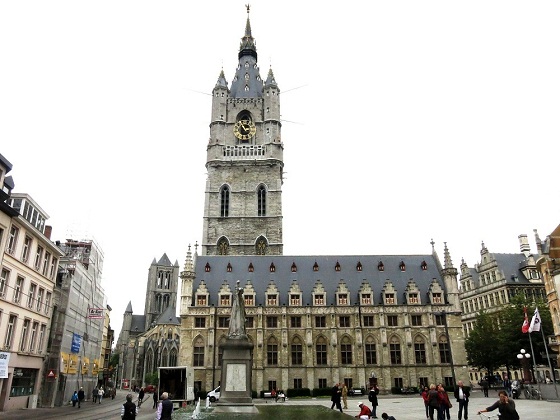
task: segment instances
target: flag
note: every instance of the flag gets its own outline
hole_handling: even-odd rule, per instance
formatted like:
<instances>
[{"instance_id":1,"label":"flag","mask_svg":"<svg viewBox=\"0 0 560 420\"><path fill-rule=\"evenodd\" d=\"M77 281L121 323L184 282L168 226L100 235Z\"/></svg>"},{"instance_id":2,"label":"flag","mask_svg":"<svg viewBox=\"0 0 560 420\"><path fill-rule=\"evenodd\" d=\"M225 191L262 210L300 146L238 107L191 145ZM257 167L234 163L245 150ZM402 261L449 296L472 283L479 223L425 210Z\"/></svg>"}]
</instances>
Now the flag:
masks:
<instances>
[{"instance_id":1,"label":"flag","mask_svg":"<svg viewBox=\"0 0 560 420\"><path fill-rule=\"evenodd\" d=\"M540 315L538 311L538 308L536 308L533 316L528 330L529 332L530 333L534 331L540 331L541 325L541 320Z\"/></svg>"},{"instance_id":2,"label":"flag","mask_svg":"<svg viewBox=\"0 0 560 420\"><path fill-rule=\"evenodd\" d=\"M529 323L527 314L527 310L528 309L524 308L524 321L522 327L522 333L528 333L529 331Z\"/></svg>"}]
</instances>

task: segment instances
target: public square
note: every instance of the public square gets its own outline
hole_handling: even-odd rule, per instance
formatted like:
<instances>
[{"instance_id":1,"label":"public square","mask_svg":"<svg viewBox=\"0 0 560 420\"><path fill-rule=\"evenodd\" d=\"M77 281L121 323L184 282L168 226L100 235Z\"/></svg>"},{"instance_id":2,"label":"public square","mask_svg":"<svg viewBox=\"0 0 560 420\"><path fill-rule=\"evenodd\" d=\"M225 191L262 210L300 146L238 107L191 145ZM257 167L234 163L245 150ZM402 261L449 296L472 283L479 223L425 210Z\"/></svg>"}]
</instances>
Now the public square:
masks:
<instances>
[{"instance_id":1,"label":"public square","mask_svg":"<svg viewBox=\"0 0 560 420\"><path fill-rule=\"evenodd\" d=\"M83 403L81 408L69 406L50 408L26 409L2 413L2 420L25 420L39 418L43 420L56 419L68 419L93 420L115 419L120 417L120 407L125 399L126 391L119 390L114 400L103 400L101 404L94 404L90 401ZM419 395L394 396L390 395L380 395L377 417L381 419L381 413L386 412L399 420L425 420L425 415L423 401ZM547 419L558 418L559 400L540 401L521 399L515 400L520 419ZM484 398L480 390L475 390L472 394L469 404L469 419L474 420L479 418L477 411L490 405L498 399L496 390L491 390L489 398ZM270 400L254 399L255 405L274 404L281 405L285 404L294 405L320 405L330 408L331 404L328 398L312 398L308 399L289 399L285 402L275 402ZM155 416L155 411L152 407L153 401L150 394L140 409L138 420L153 420ZM367 398L348 397L348 408L339 418L355 417L359 411L357 404L362 401L367 404ZM454 404L451 410L451 420L457 419L457 404ZM543 394L555 394L552 385L542 385L543 388L549 388ZM203 407L201 419L205 417L205 411Z\"/></svg>"}]
</instances>

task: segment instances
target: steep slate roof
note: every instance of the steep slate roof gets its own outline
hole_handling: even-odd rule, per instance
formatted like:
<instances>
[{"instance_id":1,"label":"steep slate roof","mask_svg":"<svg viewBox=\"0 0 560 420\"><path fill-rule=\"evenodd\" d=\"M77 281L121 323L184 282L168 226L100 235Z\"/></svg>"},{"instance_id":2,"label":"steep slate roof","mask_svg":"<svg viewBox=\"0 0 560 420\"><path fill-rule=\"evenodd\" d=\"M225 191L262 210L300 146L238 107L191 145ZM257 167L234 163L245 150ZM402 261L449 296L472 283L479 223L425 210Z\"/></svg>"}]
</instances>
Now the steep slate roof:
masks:
<instances>
[{"instance_id":1,"label":"steep slate roof","mask_svg":"<svg viewBox=\"0 0 560 420\"><path fill-rule=\"evenodd\" d=\"M129 330L133 333L141 333L145 331L144 327L146 318L145 315L132 315L131 329Z\"/></svg>"},{"instance_id":2,"label":"steep slate roof","mask_svg":"<svg viewBox=\"0 0 560 420\"><path fill-rule=\"evenodd\" d=\"M180 319L176 317L175 310L176 308L170 306L166 308L166 310L156 319L155 323L158 325L164 324L167 325L171 324L176 325L180 325Z\"/></svg>"},{"instance_id":3,"label":"steep slate roof","mask_svg":"<svg viewBox=\"0 0 560 420\"><path fill-rule=\"evenodd\" d=\"M160 259L157 264L159 265L166 266L173 266L165 252Z\"/></svg>"},{"instance_id":4,"label":"steep slate roof","mask_svg":"<svg viewBox=\"0 0 560 420\"><path fill-rule=\"evenodd\" d=\"M495 259L498 268L503 274L507 284L515 284L526 285L532 283L525 276L521 270L521 269L526 263L527 259L523 253L489 253ZM475 284L480 284L479 274L477 272L475 268L469 268L469 271Z\"/></svg>"},{"instance_id":5,"label":"steep slate roof","mask_svg":"<svg viewBox=\"0 0 560 420\"><path fill-rule=\"evenodd\" d=\"M425 297L434 278L445 291L445 289L439 269L439 263L434 255L430 255L326 256L197 256L193 291L195 292L203 280L210 294L208 304L218 304L218 292L225 281L233 291L238 279L242 288L250 281L256 292L256 305L265 304L265 293L270 282L274 282L279 292L279 305L288 305L290 287L295 280L302 291L303 306L312 305L312 292L318 279L326 292L326 305L335 305L336 290L342 279L349 291L350 305L359 302L358 294L364 280L372 287L374 303L378 305L381 301L380 296L386 281L390 280L394 286L398 303L403 303L403 294L410 279L415 282L420 292L423 305L430 301ZM399 267L402 260L406 264L406 271L401 271ZM383 261L384 271L378 271L378 264ZM334 271L337 260L341 267L341 271ZM296 264L298 272L291 272L292 263ZM362 272L355 269L359 261L362 265ZM421 265L424 260L427 264L427 270L422 270ZM211 272L204 272L207 262L211 268ZM316 261L320 271L312 271ZM248 266L253 263L254 271L249 273ZM232 272L227 272L228 262L232 267ZM271 262L275 267L275 272L270 272Z\"/></svg>"}]
</instances>

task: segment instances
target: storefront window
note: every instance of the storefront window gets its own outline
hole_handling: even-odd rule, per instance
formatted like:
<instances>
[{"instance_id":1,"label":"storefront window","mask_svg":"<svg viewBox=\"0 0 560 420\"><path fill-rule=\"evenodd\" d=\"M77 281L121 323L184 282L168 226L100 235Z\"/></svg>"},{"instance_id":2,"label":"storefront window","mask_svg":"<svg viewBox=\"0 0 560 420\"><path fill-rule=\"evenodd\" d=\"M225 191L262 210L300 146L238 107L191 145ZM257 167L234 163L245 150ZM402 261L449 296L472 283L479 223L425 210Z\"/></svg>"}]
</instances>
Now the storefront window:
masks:
<instances>
[{"instance_id":1,"label":"storefront window","mask_svg":"<svg viewBox=\"0 0 560 420\"><path fill-rule=\"evenodd\" d=\"M10 397L31 395L34 393L35 383L38 371L36 369L14 368L14 372L10 394Z\"/></svg>"}]
</instances>

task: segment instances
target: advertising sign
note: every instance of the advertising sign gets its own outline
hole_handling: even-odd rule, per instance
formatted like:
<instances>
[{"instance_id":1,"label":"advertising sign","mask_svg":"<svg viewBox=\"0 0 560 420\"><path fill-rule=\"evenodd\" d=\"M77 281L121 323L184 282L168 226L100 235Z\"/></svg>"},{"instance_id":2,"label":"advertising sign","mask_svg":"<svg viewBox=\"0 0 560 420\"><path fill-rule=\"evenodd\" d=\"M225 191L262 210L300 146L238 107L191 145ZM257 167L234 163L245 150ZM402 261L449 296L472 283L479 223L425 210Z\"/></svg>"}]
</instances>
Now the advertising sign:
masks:
<instances>
[{"instance_id":1,"label":"advertising sign","mask_svg":"<svg viewBox=\"0 0 560 420\"><path fill-rule=\"evenodd\" d=\"M103 317L103 308L88 308L88 318L93 319L102 319Z\"/></svg>"},{"instance_id":2,"label":"advertising sign","mask_svg":"<svg viewBox=\"0 0 560 420\"><path fill-rule=\"evenodd\" d=\"M71 352L74 353L79 353L81 344L81 339L83 338L79 335L75 333L73 335L71 347Z\"/></svg>"},{"instance_id":3,"label":"advertising sign","mask_svg":"<svg viewBox=\"0 0 560 420\"><path fill-rule=\"evenodd\" d=\"M0 379L3 378L8 378L8 368L10 356L10 353L6 352L0 352Z\"/></svg>"}]
</instances>

